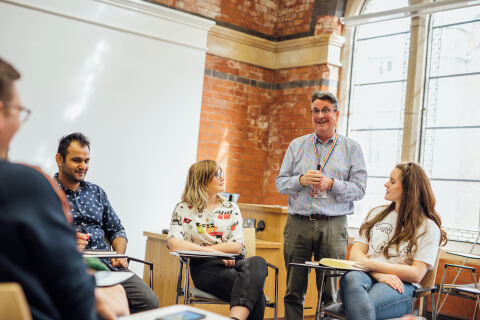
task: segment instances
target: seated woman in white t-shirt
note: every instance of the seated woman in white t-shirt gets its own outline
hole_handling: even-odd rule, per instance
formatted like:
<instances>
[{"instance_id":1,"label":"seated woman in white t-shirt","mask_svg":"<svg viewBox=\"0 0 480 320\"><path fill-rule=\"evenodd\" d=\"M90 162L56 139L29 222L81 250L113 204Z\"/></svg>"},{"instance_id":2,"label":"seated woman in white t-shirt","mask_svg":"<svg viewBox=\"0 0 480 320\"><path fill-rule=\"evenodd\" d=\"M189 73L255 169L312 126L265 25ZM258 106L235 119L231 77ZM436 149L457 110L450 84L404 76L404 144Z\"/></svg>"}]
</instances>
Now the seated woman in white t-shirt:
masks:
<instances>
[{"instance_id":1,"label":"seated woman in white t-shirt","mask_svg":"<svg viewBox=\"0 0 480 320\"><path fill-rule=\"evenodd\" d=\"M384 198L392 202L388 205L378 207L371 210L359 230L359 236L355 241L350 253L350 259L356 261L366 272L352 271L345 274L340 281L340 294L345 310L347 320L363 319L382 319L395 318L409 313L411 309L413 288L412 283L419 283L427 271L434 267L440 244L445 244L447 240L445 231L441 230L441 220L435 209L435 198L429 181L424 171L417 163L401 163L396 166L390 175L389 181L385 184L386 190Z\"/></svg>"},{"instance_id":2,"label":"seated woman in white t-shirt","mask_svg":"<svg viewBox=\"0 0 480 320\"><path fill-rule=\"evenodd\" d=\"M242 218L238 206L219 195L224 189L224 173L213 160L201 160L190 167L184 192L182 196L182 202L178 203L173 213L167 240L169 249L173 251L189 250L230 253L245 255L246 251L243 245L243 233ZM265 297L263 291L268 266L262 257L251 257L232 260L218 260L214 259L198 260L192 259L190 264L192 277L195 287L230 302L230 317L239 320L258 320L263 319L265 306Z\"/></svg>"}]
</instances>

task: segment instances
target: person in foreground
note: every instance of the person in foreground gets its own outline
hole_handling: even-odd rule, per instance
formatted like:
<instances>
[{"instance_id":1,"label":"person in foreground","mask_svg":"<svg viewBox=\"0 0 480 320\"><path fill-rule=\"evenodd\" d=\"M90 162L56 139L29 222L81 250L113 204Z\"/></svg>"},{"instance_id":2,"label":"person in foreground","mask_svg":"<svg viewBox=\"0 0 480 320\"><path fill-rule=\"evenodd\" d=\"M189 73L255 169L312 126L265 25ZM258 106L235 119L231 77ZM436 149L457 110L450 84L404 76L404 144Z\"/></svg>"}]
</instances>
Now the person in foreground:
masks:
<instances>
[{"instance_id":1,"label":"person in foreground","mask_svg":"<svg viewBox=\"0 0 480 320\"><path fill-rule=\"evenodd\" d=\"M430 183L423 169L417 163L401 163L396 166L390 175L389 181L385 184L386 190L385 199L391 201L389 205L377 207L371 210L359 230L359 237L355 240L349 258L366 271L351 271L345 274L340 281L340 296L345 308L346 318L350 320L359 319L383 319L399 317L407 314L411 311L413 284L419 283L427 271L433 269L435 264L439 246L447 242L446 232L441 229L441 218L435 210L436 202Z\"/></svg>"},{"instance_id":2,"label":"person in foreground","mask_svg":"<svg viewBox=\"0 0 480 320\"><path fill-rule=\"evenodd\" d=\"M77 249L74 231L67 221L71 219L65 196L60 190L56 190L54 185L45 174L38 169L23 165L7 162L9 144L20 127L21 123L26 121L30 111L23 107L15 83L21 76L13 66L0 58L0 282L16 282L20 284L25 294L33 319L97 319L97 312L103 319L115 319L117 315L125 315L129 313L125 292L120 285L108 288L96 288L94 276L88 275L80 253Z\"/></svg>"},{"instance_id":3,"label":"person in foreground","mask_svg":"<svg viewBox=\"0 0 480 320\"><path fill-rule=\"evenodd\" d=\"M192 165L189 170L185 188L181 202L177 204L173 213L167 240L169 249L173 251L187 250L229 253L244 255L242 219L238 206L219 195L224 189L224 177L223 172L213 160L202 160ZM233 260L191 260L191 273L195 287L230 302L230 316L237 320L250 319L254 320L263 319L265 306L264 285L267 274L267 266L265 260L260 257L252 257Z\"/></svg>"}]
</instances>

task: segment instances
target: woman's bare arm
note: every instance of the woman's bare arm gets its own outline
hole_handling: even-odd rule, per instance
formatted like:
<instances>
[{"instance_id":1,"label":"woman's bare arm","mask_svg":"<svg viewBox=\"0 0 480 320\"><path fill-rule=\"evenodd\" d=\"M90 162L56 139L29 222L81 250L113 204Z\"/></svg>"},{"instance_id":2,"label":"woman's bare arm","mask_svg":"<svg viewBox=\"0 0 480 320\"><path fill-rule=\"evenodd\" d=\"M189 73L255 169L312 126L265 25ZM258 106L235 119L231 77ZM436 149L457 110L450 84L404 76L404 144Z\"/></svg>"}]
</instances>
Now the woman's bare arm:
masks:
<instances>
[{"instance_id":1,"label":"woman's bare arm","mask_svg":"<svg viewBox=\"0 0 480 320\"><path fill-rule=\"evenodd\" d=\"M201 246L185 240L176 238L169 238L167 241L168 247L170 251L177 251L188 250L195 251L214 252L231 253L236 254L240 254L242 250L243 246L240 242L229 242L223 243L207 246Z\"/></svg>"}]
</instances>

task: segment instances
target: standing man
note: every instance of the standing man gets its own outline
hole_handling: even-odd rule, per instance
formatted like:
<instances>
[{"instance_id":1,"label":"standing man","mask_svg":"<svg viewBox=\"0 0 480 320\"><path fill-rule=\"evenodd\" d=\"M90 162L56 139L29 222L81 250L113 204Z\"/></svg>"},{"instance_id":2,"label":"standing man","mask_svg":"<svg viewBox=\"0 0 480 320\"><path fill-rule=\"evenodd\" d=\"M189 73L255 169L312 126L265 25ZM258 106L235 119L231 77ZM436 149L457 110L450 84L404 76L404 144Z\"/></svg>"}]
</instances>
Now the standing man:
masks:
<instances>
[{"instance_id":1,"label":"standing man","mask_svg":"<svg viewBox=\"0 0 480 320\"><path fill-rule=\"evenodd\" d=\"M22 287L33 319L62 319L95 320L99 314L104 319L116 319L116 315L128 315L128 307L124 289L120 286L105 288L96 288L95 278L87 273L81 254L77 251L74 231L67 221L71 220L65 196L50 178L37 169L7 161L9 144L20 127L28 118L30 111L22 105L15 83L20 77L18 71L10 64L0 58L0 282L16 282ZM6 317L2 312L1 317Z\"/></svg>"},{"instance_id":2,"label":"standing man","mask_svg":"<svg viewBox=\"0 0 480 320\"><path fill-rule=\"evenodd\" d=\"M337 133L335 127L339 116L338 101L335 95L329 92L317 91L312 94L311 103L311 111L314 133L297 138L291 142L286 152L276 183L279 193L289 195L288 210L289 214L284 231L284 256L287 272L287 287L284 299L285 307L285 319L292 320L302 319L304 298L307 289L308 269L291 267L290 262L303 263L312 259L312 253L315 261L324 257L344 259L348 240L346 215L354 213L354 201L362 199L365 193L367 176L366 168L361 147L357 142ZM322 300L327 304L336 302L336 280L330 277ZM320 274L316 273L317 287L320 288Z\"/></svg>"},{"instance_id":3,"label":"standing man","mask_svg":"<svg viewBox=\"0 0 480 320\"><path fill-rule=\"evenodd\" d=\"M114 251L122 254L126 253L127 241L126 232L110 203L104 190L97 185L84 180L89 167L90 155L90 144L87 138L81 133L74 133L61 138L56 156L56 160L59 170L55 177L59 185L66 194L74 220L74 226L77 231L77 245L80 250L87 249L110 249L110 243ZM158 299L152 290L147 286L145 282L136 275L121 283L126 292L131 313L149 310L158 307ZM109 269L116 271L120 271L128 269L128 261L124 258L118 259L102 259Z\"/></svg>"}]
</instances>

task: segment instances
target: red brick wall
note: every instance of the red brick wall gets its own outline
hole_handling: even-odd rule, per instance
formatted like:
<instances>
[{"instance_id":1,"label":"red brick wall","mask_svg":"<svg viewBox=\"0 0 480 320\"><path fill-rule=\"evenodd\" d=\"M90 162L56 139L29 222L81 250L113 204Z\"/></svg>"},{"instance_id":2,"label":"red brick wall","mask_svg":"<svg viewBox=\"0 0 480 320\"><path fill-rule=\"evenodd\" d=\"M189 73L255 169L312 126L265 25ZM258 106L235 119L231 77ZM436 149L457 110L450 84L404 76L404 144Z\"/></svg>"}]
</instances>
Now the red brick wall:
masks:
<instances>
[{"instance_id":1,"label":"red brick wall","mask_svg":"<svg viewBox=\"0 0 480 320\"><path fill-rule=\"evenodd\" d=\"M274 71L225 58L207 54L198 145L197 159L215 159L226 171L226 192L236 192L241 194L240 202L249 203L286 204L287 198L276 191L275 182L286 148L292 139L311 132L312 128L309 110L311 92L318 90L329 90L336 91L337 82L328 79L338 79L339 68L323 65Z\"/></svg>"},{"instance_id":2,"label":"red brick wall","mask_svg":"<svg viewBox=\"0 0 480 320\"><path fill-rule=\"evenodd\" d=\"M306 32L310 31L314 2L313 0L293 0L289 1L280 1L275 29L275 36L283 36Z\"/></svg>"},{"instance_id":3,"label":"red brick wall","mask_svg":"<svg viewBox=\"0 0 480 320\"><path fill-rule=\"evenodd\" d=\"M226 185L227 192L236 192L241 194L240 201L246 203L287 204L287 197L279 195L274 185L286 149L292 139L311 132L312 128L309 110L311 92L318 90L329 90L336 92L338 85L339 68L327 65L319 65L274 71L225 58L207 54L197 156L198 160L208 158L217 160L224 168L227 174ZM314 0L297 0L281 1L265 0L257 1L223 0L202 2L191 0L176 1L154 0L170 6L276 36L283 36L310 31ZM342 29L338 18L331 16L317 17L318 25L315 32L319 34L340 33ZM277 25L265 24L265 19L270 20L278 13ZM285 23L278 23L282 18Z\"/></svg>"},{"instance_id":4,"label":"red brick wall","mask_svg":"<svg viewBox=\"0 0 480 320\"><path fill-rule=\"evenodd\" d=\"M340 22L340 18L336 16L333 16L330 15L326 16L320 16L316 18L315 31L315 35L326 34L331 34L342 35L343 33L343 26Z\"/></svg>"},{"instance_id":5,"label":"red brick wall","mask_svg":"<svg viewBox=\"0 0 480 320\"><path fill-rule=\"evenodd\" d=\"M150 0L156 3L180 10L195 14L247 30L260 33L272 37L283 37L291 35L305 34L311 32L314 9L314 0L254 0L205 0L201 1L195 0ZM315 34L330 33L341 34L342 27L337 16L317 16L314 21L315 25Z\"/></svg>"},{"instance_id":6,"label":"red brick wall","mask_svg":"<svg viewBox=\"0 0 480 320\"><path fill-rule=\"evenodd\" d=\"M206 62L202 107L198 146L197 159L215 159L224 169L226 173L226 191L240 193L240 201L250 203L262 203L263 182L267 152L268 114L272 98L272 92L270 88L262 88L272 83L273 72L267 69L212 55L207 55Z\"/></svg>"},{"instance_id":7,"label":"red brick wall","mask_svg":"<svg viewBox=\"0 0 480 320\"><path fill-rule=\"evenodd\" d=\"M200 1L196 0L152 0L154 2L177 9L196 14L219 21L229 23L236 26L274 36L275 25L277 18L278 4L279 0L204 0Z\"/></svg>"}]
</instances>

